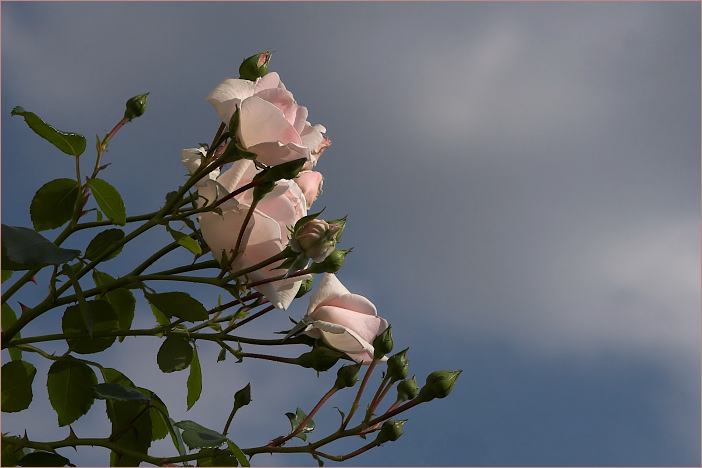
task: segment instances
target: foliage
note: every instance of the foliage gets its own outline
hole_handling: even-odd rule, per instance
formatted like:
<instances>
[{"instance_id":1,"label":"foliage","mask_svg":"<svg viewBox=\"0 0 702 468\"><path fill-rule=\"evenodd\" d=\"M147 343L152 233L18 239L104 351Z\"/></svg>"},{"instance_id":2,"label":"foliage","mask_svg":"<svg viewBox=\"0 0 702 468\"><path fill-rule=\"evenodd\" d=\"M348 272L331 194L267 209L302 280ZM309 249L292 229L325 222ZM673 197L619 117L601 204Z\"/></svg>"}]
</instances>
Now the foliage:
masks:
<instances>
[{"instance_id":1,"label":"foliage","mask_svg":"<svg viewBox=\"0 0 702 468\"><path fill-rule=\"evenodd\" d=\"M123 125L145 113L146 93L128 100L124 118L105 137L97 139L94 170L87 176L82 173L86 138L81 135L57 130L33 113L16 106L11 115L23 117L29 128L75 161L76 179L56 178L39 188L28 207L33 228L2 225L2 349L8 349L11 360L2 365L2 412L22 412L31 405L34 385L45 384L59 427L72 425L97 405L104 407L110 429L109 437L78 438L71 428L69 438L42 443L28 438L26 428L6 428L2 436L2 466L64 466L71 463L67 447L92 446L107 449L111 466L161 465L197 462L199 466L248 466L250 457L260 453L309 453L321 465L324 460L343 461L400 436L404 422L389 419L421 403L449 394L459 373L431 374L427 389L418 393L414 379L407 381L407 349L390 358L388 370L356 425L351 424L373 371L384 364L393 344L390 329L367 299L350 293L337 281L311 296L314 313L274 339L258 339L239 334L240 328L277 307L281 308L309 292L313 273L337 273L350 250L335 249L347 220L343 218L327 222L315 219L322 212L306 215L317 194L317 187L297 187L300 172L310 171L329 142L316 127L296 127L292 138L307 138L313 129L321 139L294 158L267 165L283 146L295 156L303 146L273 139L273 146L246 144L252 131L246 118L259 102L242 98L233 115L227 115L210 144L189 152L184 162L192 172L184 184L168 194L160 210L128 217L120 192L103 177L103 157L111 140ZM156 356L133 356L139 359L154 359L164 374L189 370L185 399L189 411L197 404L204 387L201 364L215 360L198 349L198 343L210 341L220 347L217 363L230 356L238 360L262 359L327 373L340 361L355 360L357 365L339 366L337 381L307 414L301 407L287 413L291 432L253 447L240 448L228 432L235 414L255 397L251 383L235 392L233 408L221 432L191 420L173 421L163 401L153 392L136 384L118 370L99 364L100 353L117 346L120 353L129 353L124 337L155 336L162 340ZM286 187L304 195L302 212L287 226L297 249L289 247L285 238L274 255L247 263L254 241L251 226L272 218L263 207ZM165 227L173 241L135 261L128 273L116 277L105 271L105 264L149 230ZM316 427L312 418L334 393L345 389L352 402L337 429L312 441ZM209 192L223 166L238 162L252 163L255 177L229 193ZM240 227L230 234L233 248L217 250L203 220L225 220L231 203L242 216ZM43 299L16 312L8 301L44 268L51 272ZM188 292L164 290L162 284L197 284L207 296L215 289L230 300L209 309ZM320 319L331 305L378 331L365 338L344 325ZM248 58L242 69L255 80L251 93L266 79L271 54L267 52ZM27 324L44 319L48 312L61 313L61 330L51 334L27 336ZM340 455L329 455L320 449L344 437L361 439L359 449ZM159 269L158 262L180 246L192 254L192 261L175 268ZM156 323L151 329L133 329L134 312L150 307ZM75 233L94 230L86 247L80 250L61 247ZM173 442L173 453L160 457L149 452L153 441L168 437ZM398 398L383 411L377 410L392 387L399 386ZM46 342L64 342L65 353L51 353L41 348ZM47 375L38 375L34 362L45 359L50 362ZM296 350L295 358L264 353L285 348ZM62 228L52 241L38 232ZM271 92L288 96L281 84ZM373 442L364 441L371 432L380 434ZM85 219L93 211L98 221ZM252 347L265 350L261 353L249 352Z\"/></svg>"}]
</instances>

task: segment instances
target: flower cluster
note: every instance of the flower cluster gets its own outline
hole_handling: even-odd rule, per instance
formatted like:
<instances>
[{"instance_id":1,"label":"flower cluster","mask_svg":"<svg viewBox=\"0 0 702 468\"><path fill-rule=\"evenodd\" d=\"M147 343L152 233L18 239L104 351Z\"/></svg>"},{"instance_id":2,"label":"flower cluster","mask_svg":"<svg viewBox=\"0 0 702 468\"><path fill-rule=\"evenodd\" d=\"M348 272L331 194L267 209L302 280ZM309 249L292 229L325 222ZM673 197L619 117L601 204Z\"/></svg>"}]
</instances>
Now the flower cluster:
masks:
<instances>
[{"instance_id":1,"label":"flower cluster","mask_svg":"<svg viewBox=\"0 0 702 468\"><path fill-rule=\"evenodd\" d=\"M315 272L326 272L318 289L311 297L307 315L303 320L305 334L320 339L358 362L369 363L373 360L373 339L388 327L387 322L378 316L375 306L366 298L350 293L333 274L338 270L347 251L339 251L335 246L346 219L328 222L307 214L322 191L323 176L314 169L320 156L331 144L322 125L312 125L307 121L308 109L298 104L276 72L262 74L254 79L225 79L205 99L214 106L234 145L247 158L237 158L227 169L214 168L196 184L199 207L216 206L199 214L201 232L214 257L233 272L246 270L244 277L277 308L286 309L298 294L302 281L310 279ZM259 199L255 192L262 170L301 160L301 168L292 179L280 179ZM205 148L182 150L183 162L194 174L207 159ZM258 58L267 70L267 59ZM216 154L224 153L223 145ZM317 265L307 269L311 261Z\"/></svg>"}]
</instances>

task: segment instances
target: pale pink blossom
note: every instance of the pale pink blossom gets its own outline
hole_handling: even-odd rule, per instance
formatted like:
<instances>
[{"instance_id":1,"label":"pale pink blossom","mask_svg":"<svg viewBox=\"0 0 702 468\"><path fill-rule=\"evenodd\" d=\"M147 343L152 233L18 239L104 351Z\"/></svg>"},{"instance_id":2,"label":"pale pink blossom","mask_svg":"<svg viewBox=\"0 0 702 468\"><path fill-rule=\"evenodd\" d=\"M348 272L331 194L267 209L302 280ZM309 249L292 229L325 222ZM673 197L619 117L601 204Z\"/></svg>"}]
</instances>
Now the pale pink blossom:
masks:
<instances>
[{"instance_id":1,"label":"pale pink blossom","mask_svg":"<svg viewBox=\"0 0 702 468\"><path fill-rule=\"evenodd\" d=\"M312 126L307 120L308 112L307 108L297 104L291 92L286 89L277 73L272 72L254 81L235 79L227 79L221 82L208 96L206 100L214 106L222 122L228 124L236 109L240 109L239 124L236 135L240 143L247 151L255 153L258 161L271 166L297 159L306 158L309 164L314 165L318 157L331 142L322 134L327 130L321 125Z\"/></svg>"},{"instance_id":2,"label":"pale pink blossom","mask_svg":"<svg viewBox=\"0 0 702 468\"><path fill-rule=\"evenodd\" d=\"M307 326L305 333L314 338L321 338L332 347L345 353L356 362L368 364L373 360L374 347L371 342L388 327L388 321L378 316L375 306L365 297L350 293L342 284L334 274L326 274L315 293L311 296L306 318Z\"/></svg>"},{"instance_id":3,"label":"pale pink blossom","mask_svg":"<svg viewBox=\"0 0 702 468\"><path fill-rule=\"evenodd\" d=\"M288 227L292 227L302 217L306 215L306 202L300 189L293 181L282 180L277 182L274 190L266 195L257 205L244 231L239 253L231 264L231 270L236 271L255 265L280 253L288 244ZM201 213L199 219L202 234L215 259L220 260L224 254L230 259L234 252L238 236L253 200L253 190L247 190L219 205L220 212L213 211ZM200 206L211 204L237 189L251 182L257 171L251 160L239 160L217 178L204 178L197 187ZM307 275L264 284L254 287L260 292L277 308L286 309L297 294L301 283ZM275 270L281 261L246 274L250 282L260 281L281 275L284 270ZM183 162L190 167L198 168L192 159L186 158Z\"/></svg>"},{"instance_id":4,"label":"pale pink blossom","mask_svg":"<svg viewBox=\"0 0 702 468\"><path fill-rule=\"evenodd\" d=\"M314 171L302 171L294 180L301 189L306 201L306 208L309 210L314 202L322 192L323 181L324 179L321 173Z\"/></svg>"}]
</instances>

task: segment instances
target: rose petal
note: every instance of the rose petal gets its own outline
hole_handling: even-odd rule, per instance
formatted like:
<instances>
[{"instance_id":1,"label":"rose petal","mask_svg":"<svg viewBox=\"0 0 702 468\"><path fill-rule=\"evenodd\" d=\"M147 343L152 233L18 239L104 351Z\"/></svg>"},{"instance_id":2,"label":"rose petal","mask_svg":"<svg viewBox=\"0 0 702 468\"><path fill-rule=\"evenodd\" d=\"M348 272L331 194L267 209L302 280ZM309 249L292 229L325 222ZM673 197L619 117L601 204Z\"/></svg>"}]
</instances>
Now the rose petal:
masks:
<instances>
[{"instance_id":1,"label":"rose petal","mask_svg":"<svg viewBox=\"0 0 702 468\"><path fill-rule=\"evenodd\" d=\"M337 324L351 330L360 337L369 342L372 342L374 338L387 328L388 324L385 320L372 314L368 314L334 306L327 306L318 307L310 316L313 320Z\"/></svg>"},{"instance_id":2,"label":"rose petal","mask_svg":"<svg viewBox=\"0 0 702 468\"><path fill-rule=\"evenodd\" d=\"M242 144L247 148L249 148L260 143L278 141L284 144L293 143L300 145L300 137L293 127L287 120L282 111L270 103L256 96L253 96L242 101L240 111L240 124L238 133Z\"/></svg>"},{"instance_id":3,"label":"rose petal","mask_svg":"<svg viewBox=\"0 0 702 468\"><path fill-rule=\"evenodd\" d=\"M324 301L330 298L350 293L342 283L338 279L335 274L327 273L326 272L316 291L310 296L310 302L307 311L307 315L310 315L318 306L323 305Z\"/></svg>"},{"instance_id":4,"label":"rose petal","mask_svg":"<svg viewBox=\"0 0 702 468\"><path fill-rule=\"evenodd\" d=\"M226 79L219 84L208 96L205 100L214 106L222 122L228 124L231 117L236 109L236 105L245 99L254 95L254 83L248 80L232 79Z\"/></svg>"}]
</instances>

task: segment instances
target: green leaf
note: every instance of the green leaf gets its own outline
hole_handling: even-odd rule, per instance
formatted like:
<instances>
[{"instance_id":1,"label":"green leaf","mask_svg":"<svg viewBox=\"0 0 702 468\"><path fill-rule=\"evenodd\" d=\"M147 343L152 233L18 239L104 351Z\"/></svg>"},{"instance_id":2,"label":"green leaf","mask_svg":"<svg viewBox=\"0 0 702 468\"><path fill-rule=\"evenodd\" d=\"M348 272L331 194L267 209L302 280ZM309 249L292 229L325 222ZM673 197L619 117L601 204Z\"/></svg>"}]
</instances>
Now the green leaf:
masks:
<instances>
[{"instance_id":1,"label":"green leaf","mask_svg":"<svg viewBox=\"0 0 702 468\"><path fill-rule=\"evenodd\" d=\"M13 309L6 303L2 303L1 309L0 322L2 326L2 331L13 325L17 321L16 315ZM22 354L21 350L14 347L9 347L9 353L12 360L21 360ZM21 338L21 335L19 331L16 336L17 339Z\"/></svg>"},{"instance_id":2,"label":"green leaf","mask_svg":"<svg viewBox=\"0 0 702 468\"><path fill-rule=\"evenodd\" d=\"M109 220L118 225L123 226L126 224L126 212L124 203L118 191L108 183L101 179L95 178L88 180L88 185L95 199L103 213L107 216Z\"/></svg>"},{"instance_id":3,"label":"green leaf","mask_svg":"<svg viewBox=\"0 0 702 468\"><path fill-rule=\"evenodd\" d=\"M157 321L160 325L166 326L170 325L170 321L168 317L162 312L152 304L150 304L151 309L153 314Z\"/></svg>"},{"instance_id":4,"label":"green leaf","mask_svg":"<svg viewBox=\"0 0 702 468\"><path fill-rule=\"evenodd\" d=\"M189 376L187 382L187 411L191 408L200 397L202 389L202 375L196 346L194 346Z\"/></svg>"},{"instance_id":5,"label":"green leaf","mask_svg":"<svg viewBox=\"0 0 702 468\"><path fill-rule=\"evenodd\" d=\"M55 361L51 366L48 373L47 385L50 403L58 415L59 426L64 426L72 423L88 412L94 401L93 389L98 383L96 375L88 365L74 359L70 358L65 360Z\"/></svg>"},{"instance_id":6,"label":"green leaf","mask_svg":"<svg viewBox=\"0 0 702 468\"><path fill-rule=\"evenodd\" d=\"M93 334L100 333L116 332L120 330L120 324L116 313L109 302L102 300L94 300L86 303L93 321ZM116 341L114 336L107 337L85 338L67 338L66 340L71 350L80 354L90 354L99 352L108 348ZM79 306L69 306L64 313L62 321L63 334L68 334L89 333L85 324Z\"/></svg>"},{"instance_id":7,"label":"green leaf","mask_svg":"<svg viewBox=\"0 0 702 468\"><path fill-rule=\"evenodd\" d=\"M292 428L291 432L296 430L300 425L300 423L308 416L299 408L297 408L296 413L286 413L286 415L290 421ZM310 432L315 429L315 424L313 420L310 420L299 433L294 436L301 439L306 442L306 433Z\"/></svg>"},{"instance_id":8,"label":"green leaf","mask_svg":"<svg viewBox=\"0 0 702 468\"><path fill-rule=\"evenodd\" d=\"M26 455L17 462L18 465L24 467L62 467L68 465L72 466L70 460L56 453L36 451Z\"/></svg>"},{"instance_id":9,"label":"green leaf","mask_svg":"<svg viewBox=\"0 0 702 468\"><path fill-rule=\"evenodd\" d=\"M76 203L80 195L80 187L77 181L72 179L62 178L51 181L44 185L37 191L32 200L30 207L30 216L35 230L39 231L57 228L70 221L73 215Z\"/></svg>"},{"instance_id":10,"label":"green leaf","mask_svg":"<svg viewBox=\"0 0 702 468\"><path fill-rule=\"evenodd\" d=\"M145 293L146 299L168 317L176 316L181 319L192 322L206 320L209 315L207 310L200 302L193 298L189 294L182 292L168 292L164 293L155 293L153 294Z\"/></svg>"},{"instance_id":11,"label":"green leaf","mask_svg":"<svg viewBox=\"0 0 702 468\"><path fill-rule=\"evenodd\" d=\"M140 402L149 401L149 397L136 389L123 385L115 383L106 382L95 386L93 390L94 396L99 399L107 400L130 401L138 401Z\"/></svg>"},{"instance_id":12,"label":"green leaf","mask_svg":"<svg viewBox=\"0 0 702 468\"><path fill-rule=\"evenodd\" d=\"M238 467L238 462L237 458L233 455L215 450L215 454L210 457L206 457L198 458L197 466L202 467ZM198 452L202 453L203 451Z\"/></svg>"},{"instance_id":13,"label":"green leaf","mask_svg":"<svg viewBox=\"0 0 702 468\"><path fill-rule=\"evenodd\" d=\"M125 234L121 229L115 228L103 231L98 234L91 241L86 249L84 257L89 260L94 261L102 254L124 238ZM103 262L111 259L117 256L122 250L122 246L121 246L106 257L102 259Z\"/></svg>"},{"instance_id":14,"label":"green leaf","mask_svg":"<svg viewBox=\"0 0 702 468\"><path fill-rule=\"evenodd\" d=\"M11 111L11 115L18 115L23 117L30 128L37 134L51 143L63 152L70 155L79 156L84 152L86 145L86 140L84 136L78 134L59 131L45 122L35 114L27 111L21 107L17 106Z\"/></svg>"},{"instance_id":15,"label":"green leaf","mask_svg":"<svg viewBox=\"0 0 702 468\"><path fill-rule=\"evenodd\" d=\"M174 424L184 430L182 435L184 443L191 449L199 448L218 447L227 440L225 436L215 431L206 428L190 420L186 420Z\"/></svg>"},{"instance_id":16,"label":"green leaf","mask_svg":"<svg viewBox=\"0 0 702 468\"><path fill-rule=\"evenodd\" d=\"M108 417L112 423L112 434L122 431L113 443L123 447L145 454L147 453L152 441L152 419L143 414L137 418L145 406L147 402L125 402L114 400L106 400L106 405ZM128 378L115 369L101 368L104 380L108 383L117 383L129 387L137 388ZM141 459L130 455L121 455L111 451L111 466L122 466L131 467L140 465ZM138 391L151 393L146 390L138 389ZM123 429L129 425L127 429Z\"/></svg>"},{"instance_id":17,"label":"green leaf","mask_svg":"<svg viewBox=\"0 0 702 468\"><path fill-rule=\"evenodd\" d=\"M7 442L3 439L1 446L0 461L2 462L1 466L16 466L18 461L23 457L23 452L20 445Z\"/></svg>"},{"instance_id":18,"label":"green leaf","mask_svg":"<svg viewBox=\"0 0 702 468\"><path fill-rule=\"evenodd\" d=\"M9 226L2 224L1 228L2 246L2 266L8 270L26 270L43 267L49 265L59 265L70 261L81 253L77 250L60 248L32 229Z\"/></svg>"},{"instance_id":19,"label":"green leaf","mask_svg":"<svg viewBox=\"0 0 702 468\"><path fill-rule=\"evenodd\" d=\"M36 374L36 369L32 364L19 360L14 360L3 365L0 371L0 380L2 381L1 400L1 406L2 412L18 412L27 408L30 404L33 398L32 389L33 380Z\"/></svg>"},{"instance_id":20,"label":"green leaf","mask_svg":"<svg viewBox=\"0 0 702 468\"><path fill-rule=\"evenodd\" d=\"M182 233L169 228L168 230L171 235L178 244L184 247L194 254L199 256L202 252L200 244L193 238L188 235Z\"/></svg>"},{"instance_id":21,"label":"green leaf","mask_svg":"<svg viewBox=\"0 0 702 468\"><path fill-rule=\"evenodd\" d=\"M3 283L8 279L11 277L13 272L10 270L2 270L2 278L1 282Z\"/></svg>"},{"instance_id":22,"label":"green leaf","mask_svg":"<svg viewBox=\"0 0 702 468\"><path fill-rule=\"evenodd\" d=\"M151 396L151 406L148 411L152 426L152 441L163 439L167 436L172 429L169 417L168 416L168 411L162 400L153 392L140 388L139 391L148 392Z\"/></svg>"},{"instance_id":23,"label":"green leaf","mask_svg":"<svg viewBox=\"0 0 702 468\"><path fill-rule=\"evenodd\" d=\"M169 373L182 370L189 366L193 357L193 349L186 339L175 335L169 335L162 344L157 355L157 363L162 372Z\"/></svg>"},{"instance_id":24,"label":"green leaf","mask_svg":"<svg viewBox=\"0 0 702 468\"><path fill-rule=\"evenodd\" d=\"M120 331L126 331L130 329L135 314L136 304L136 300L132 292L125 288L120 288L112 290L108 290L97 298L105 300L111 304L118 317ZM92 274L96 286L100 287L115 281L110 275L94 270ZM125 336L120 336L119 339L120 342L124 340Z\"/></svg>"},{"instance_id":25,"label":"green leaf","mask_svg":"<svg viewBox=\"0 0 702 468\"><path fill-rule=\"evenodd\" d=\"M227 439L227 443L230 449L237 459L242 467L250 467L249 461L246 456L240 448L235 444L231 440Z\"/></svg>"}]
</instances>

